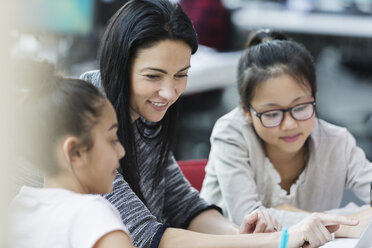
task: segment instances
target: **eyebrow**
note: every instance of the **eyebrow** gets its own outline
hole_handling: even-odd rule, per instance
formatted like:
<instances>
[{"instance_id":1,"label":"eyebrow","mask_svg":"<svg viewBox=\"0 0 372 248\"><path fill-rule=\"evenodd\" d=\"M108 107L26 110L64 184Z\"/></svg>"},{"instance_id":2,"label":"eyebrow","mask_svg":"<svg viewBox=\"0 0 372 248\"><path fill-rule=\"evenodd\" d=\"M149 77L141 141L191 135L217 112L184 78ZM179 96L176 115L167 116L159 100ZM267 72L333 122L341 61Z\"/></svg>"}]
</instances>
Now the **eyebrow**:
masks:
<instances>
[{"instance_id":1,"label":"eyebrow","mask_svg":"<svg viewBox=\"0 0 372 248\"><path fill-rule=\"evenodd\" d=\"M107 131L111 131L113 129L118 128L118 123L114 123Z\"/></svg>"},{"instance_id":2,"label":"eyebrow","mask_svg":"<svg viewBox=\"0 0 372 248\"><path fill-rule=\"evenodd\" d=\"M141 72L145 70L152 70L160 72L166 74L168 74L167 71L166 71L162 69L151 67L145 67L147 68L143 68L141 71ZM186 70L190 68L191 66L189 65L179 70L178 72L181 72Z\"/></svg>"}]
</instances>

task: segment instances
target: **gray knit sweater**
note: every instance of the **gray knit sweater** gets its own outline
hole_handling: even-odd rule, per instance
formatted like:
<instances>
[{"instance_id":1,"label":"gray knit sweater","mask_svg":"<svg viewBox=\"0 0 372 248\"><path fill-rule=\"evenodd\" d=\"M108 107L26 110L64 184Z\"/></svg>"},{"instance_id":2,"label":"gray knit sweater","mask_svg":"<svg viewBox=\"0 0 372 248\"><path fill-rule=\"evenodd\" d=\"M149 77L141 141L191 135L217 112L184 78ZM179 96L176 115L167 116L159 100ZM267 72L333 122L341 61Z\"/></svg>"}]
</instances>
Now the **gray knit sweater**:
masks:
<instances>
[{"instance_id":1,"label":"gray knit sweater","mask_svg":"<svg viewBox=\"0 0 372 248\"><path fill-rule=\"evenodd\" d=\"M156 166L157 156L160 152L156 144L156 140L145 142L140 135L136 125L134 125L134 129L137 145L139 161L140 182L139 183L145 199L147 203L147 208L145 205L131 189L119 172L114 182L114 187L112 192L105 196L119 211L123 221L130 232L135 245L141 248L150 247L158 247L161 238L165 230L168 226L180 228L186 228L192 219L201 212L207 209L214 208L219 209L213 205L210 205L200 198L196 189L192 188L181 172L177 163L172 155L170 156L162 178L157 188L152 188ZM82 74L81 78L91 82L102 90L102 88L99 71L93 71ZM148 133L148 129L144 132Z\"/></svg>"}]
</instances>

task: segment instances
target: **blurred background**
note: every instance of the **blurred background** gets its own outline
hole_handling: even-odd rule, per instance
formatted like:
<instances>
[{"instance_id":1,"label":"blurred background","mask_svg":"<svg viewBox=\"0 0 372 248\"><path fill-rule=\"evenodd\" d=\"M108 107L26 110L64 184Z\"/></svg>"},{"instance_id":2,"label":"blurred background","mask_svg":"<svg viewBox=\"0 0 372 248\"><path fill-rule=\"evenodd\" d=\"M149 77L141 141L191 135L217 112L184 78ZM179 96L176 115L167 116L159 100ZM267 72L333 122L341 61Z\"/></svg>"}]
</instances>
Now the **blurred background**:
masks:
<instances>
[{"instance_id":1,"label":"blurred background","mask_svg":"<svg viewBox=\"0 0 372 248\"><path fill-rule=\"evenodd\" d=\"M192 62L187 89L182 99L179 129L174 153L177 160L208 158L210 146L209 139L215 120L238 105L238 95L235 83L236 68L240 54L249 32L261 28L269 28L286 33L293 39L302 43L308 48L316 59L319 89L317 97L319 116L332 123L348 128L356 139L359 146L363 148L370 160L372 160L372 0L278 0L274 1L262 0L179 0L181 5L192 20L199 36L200 48L192 58ZM8 42L1 45L3 53L17 59L29 58L50 60L65 76L78 77L85 71L98 69L97 52L101 36L108 20L127 0L3 0L1 9L4 13L2 24L9 23L1 32L1 40ZM2 83L2 96L8 87ZM0 70L6 70L6 60L2 59L4 65Z\"/></svg>"}]
</instances>

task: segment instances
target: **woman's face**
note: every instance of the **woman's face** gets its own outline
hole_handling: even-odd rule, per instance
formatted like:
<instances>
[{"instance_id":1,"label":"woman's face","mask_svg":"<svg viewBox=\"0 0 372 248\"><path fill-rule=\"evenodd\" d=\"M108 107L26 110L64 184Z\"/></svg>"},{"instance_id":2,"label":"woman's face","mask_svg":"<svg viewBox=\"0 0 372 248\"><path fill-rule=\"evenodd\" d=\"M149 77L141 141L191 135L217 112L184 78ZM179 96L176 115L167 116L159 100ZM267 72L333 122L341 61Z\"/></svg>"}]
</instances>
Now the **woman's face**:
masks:
<instances>
[{"instance_id":1,"label":"woman's face","mask_svg":"<svg viewBox=\"0 0 372 248\"><path fill-rule=\"evenodd\" d=\"M253 126L260 138L264 141L266 150L284 153L296 153L302 148L306 140L314 128L315 117L314 113L310 119L303 121L298 121L293 118L288 111L286 112L283 120L279 126L268 128L263 126L259 118L251 111L245 109L245 116L251 121ZM308 87L295 81L291 76L284 74L271 78L257 86L254 96L250 103L253 109L258 113L270 110L285 109L289 108L295 105L314 101L310 87Z\"/></svg>"},{"instance_id":2,"label":"woman's face","mask_svg":"<svg viewBox=\"0 0 372 248\"><path fill-rule=\"evenodd\" d=\"M185 90L187 82L187 74L190 67L191 49L189 45L182 41L164 40L157 43L152 47L139 50L137 56L133 59L130 72L131 88L131 114L132 122L141 116L149 121L156 122L160 121L164 116L167 110L179 97Z\"/></svg>"}]
</instances>

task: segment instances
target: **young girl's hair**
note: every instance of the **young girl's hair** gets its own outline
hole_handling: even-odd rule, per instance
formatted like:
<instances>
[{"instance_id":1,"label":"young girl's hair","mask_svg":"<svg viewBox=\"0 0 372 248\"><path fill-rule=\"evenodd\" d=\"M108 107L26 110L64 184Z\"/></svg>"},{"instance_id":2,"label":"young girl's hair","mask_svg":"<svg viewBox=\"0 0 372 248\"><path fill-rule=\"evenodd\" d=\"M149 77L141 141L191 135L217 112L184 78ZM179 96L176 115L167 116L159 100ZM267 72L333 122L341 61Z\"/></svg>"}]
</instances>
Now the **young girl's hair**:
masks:
<instances>
[{"instance_id":1,"label":"young girl's hair","mask_svg":"<svg viewBox=\"0 0 372 248\"><path fill-rule=\"evenodd\" d=\"M283 74L287 74L301 84L310 87L312 95L315 100L317 88L316 75L313 57L304 46L296 42L288 40L285 35L278 32L274 32L269 30L259 30L251 35L239 62L237 79L238 85L238 89L243 106L248 107L255 93L256 88L260 83Z\"/></svg>"},{"instance_id":2,"label":"young girl's hair","mask_svg":"<svg viewBox=\"0 0 372 248\"><path fill-rule=\"evenodd\" d=\"M96 124L105 104L105 96L95 87L91 84L82 80L65 78L54 76L54 67L49 64L38 64L31 62L23 64L23 72L29 75L24 84L22 89L26 95L22 103L23 109L23 115L22 119L24 128L23 137L22 153L27 160L40 168L49 176L55 175L58 171L58 167L56 161L56 145L60 138L66 135L72 135L78 137L80 142L76 148L82 148L88 150L92 148L93 142L91 131L92 127Z\"/></svg>"},{"instance_id":3,"label":"young girl's hair","mask_svg":"<svg viewBox=\"0 0 372 248\"><path fill-rule=\"evenodd\" d=\"M134 0L126 3L111 19L107 27L103 37L100 49L100 68L102 83L106 94L108 98L112 103L117 113L119 126L118 135L124 147L127 152L125 157L120 161L120 170L124 171L123 176L126 181L141 200L146 203L139 186L139 177L136 145L130 111L131 89L130 82L130 70L133 60L141 49L149 48L161 41L165 40L182 41L189 45L193 54L197 51L198 45L196 33L190 20L179 5L167 0ZM161 128L153 138L159 141L160 153L156 162L157 168L154 182L155 186L162 177L163 169L167 163L170 153L175 135L175 130L178 111L178 101L170 106L162 120L150 127L140 118L134 123L137 127L143 139L150 139L142 131L144 127L155 129Z\"/></svg>"}]
</instances>

